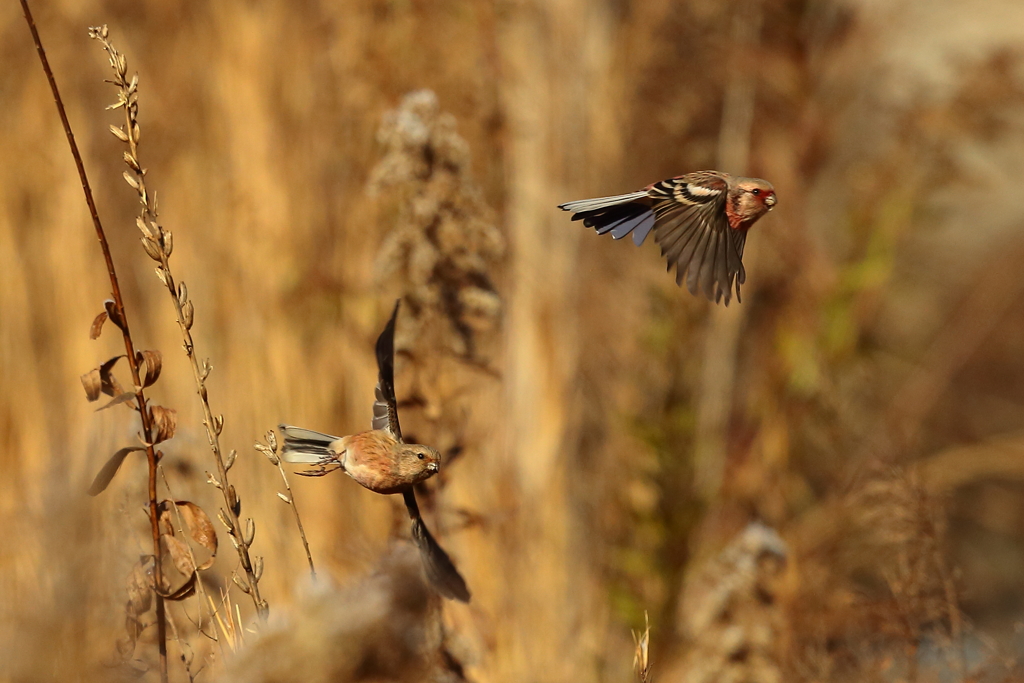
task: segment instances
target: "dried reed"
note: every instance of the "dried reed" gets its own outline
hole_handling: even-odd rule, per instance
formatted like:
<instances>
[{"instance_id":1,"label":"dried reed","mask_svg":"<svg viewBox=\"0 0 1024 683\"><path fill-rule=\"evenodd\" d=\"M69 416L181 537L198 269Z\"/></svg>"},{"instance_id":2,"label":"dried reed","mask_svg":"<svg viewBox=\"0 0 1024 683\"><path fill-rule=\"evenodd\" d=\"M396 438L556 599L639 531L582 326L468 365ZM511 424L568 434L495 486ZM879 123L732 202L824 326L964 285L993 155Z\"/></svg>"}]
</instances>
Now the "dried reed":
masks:
<instances>
[{"instance_id":1,"label":"dried reed","mask_svg":"<svg viewBox=\"0 0 1024 683\"><path fill-rule=\"evenodd\" d=\"M294 495L287 477L286 471L278 454L278 447L276 435L272 429L265 434L266 444L256 443L253 447L265 456L271 464L277 467L285 487L287 493L277 492L278 497L292 509L296 524L304 549L312 578L316 580L316 572L308 542Z\"/></svg>"},{"instance_id":2,"label":"dried reed","mask_svg":"<svg viewBox=\"0 0 1024 683\"><path fill-rule=\"evenodd\" d=\"M184 282L176 282L169 263L173 248L172 233L159 225L156 199L147 189L145 178L146 172L141 164L138 153L140 130L138 119L138 77L134 74L129 81L127 74L127 59L109 42L107 26L90 28L90 36L101 42L114 72L113 83L118 90L118 100L111 108L124 110L125 123L120 127L110 126L111 133L129 147L123 157L128 169L124 174L125 181L138 193L141 209L136 223L142 234L141 242L147 255L159 264L155 273L170 295L186 354L189 360L204 416L203 421L217 470L216 476L207 472L208 482L222 492L225 504L217 515L228 531L246 577L243 581L236 571L231 578L239 589L250 596L260 618L265 620L269 609L267 601L261 597L258 584L263 572L263 557L251 556L249 550L255 537L255 523L252 518L245 518L244 527L240 520L241 500L228 478L228 473L235 461L237 453L233 449L224 457L219 439L224 425L223 415L215 415L210 405L206 381L212 369L209 360L198 361L191 332L194 321L194 305Z\"/></svg>"},{"instance_id":3,"label":"dried reed","mask_svg":"<svg viewBox=\"0 0 1024 683\"><path fill-rule=\"evenodd\" d=\"M651 675L651 666L649 654L650 636L650 625L647 611L644 612L645 627L643 632L632 631L634 643L634 658L633 665L636 676L639 683L648 683L652 680Z\"/></svg>"}]
</instances>

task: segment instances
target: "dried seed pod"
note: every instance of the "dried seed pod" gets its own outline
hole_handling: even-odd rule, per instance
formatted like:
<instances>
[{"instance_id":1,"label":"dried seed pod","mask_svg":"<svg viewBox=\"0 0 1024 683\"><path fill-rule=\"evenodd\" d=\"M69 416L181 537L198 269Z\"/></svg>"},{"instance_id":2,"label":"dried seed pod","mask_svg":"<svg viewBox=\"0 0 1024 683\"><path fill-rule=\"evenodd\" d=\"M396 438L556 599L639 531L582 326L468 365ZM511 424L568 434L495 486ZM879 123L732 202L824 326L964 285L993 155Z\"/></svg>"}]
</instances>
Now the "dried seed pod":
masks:
<instances>
[{"instance_id":1,"label":"dried seed pod","mask_svg":"<svg viewBox=\"0 0 1024 683\"><path fill-rule=\"evenodd\" d=\"M137 226L144 235L150 239L154 240L158 239L159 235L158 228L154 229L154 227L140 216L136 218Z\"/></svg>"},{"instance_id":2,"label":"dried seed pod","mask_svg":"<svg viewBox=\"0 0 1024 683\"><path fill-rule=\"evenodd\" d=\"M231 576L233 581L244 593L249 594L252 589L243 581L240 578L236 573Z\"/></svg>"},{"instance_id":3,"label":"dried seed pod","mask_svg":"<svg viewBox=\"0 0 1024 683\"><path fill-rule=\"evenodd\" d=\"M230 507L237 517L240 512L240 500L238 499L237 494L233 485L229 485L227 489L227 501Z\"/></svg>"},{"instance_id":4,"label":"dried seed pod","mask_svg":"<svg viewBox=\"0 0 1024 683\"><path fill-rule=\"evenodd\" d=\"M123 142L128 142L128 136L126 132L121 128L110 124L110 132L116 137Z\"/></svg>"},{"instance_id":5,"label":"dried seed pod","mask_svg":"<svg viewBox=\"0 0 1024 683\"><path fill-rule=\"evenodd\" d=\"M194 307L191 301L187 301L182 307L182 321L186 329L189 330L192 328L194 320Z\"/></svg>"},{"instance_id":6,"label":"dried seed pod","mask_svg":"<svg viewBox=\"0 0 1024 683\"><path fill-rule=\"evenodd\" d=\"M219 509L218 512L218 518L226 528L230 535L234 533L234 527L229 518L223 509Z\"/></svg>"},{"instance_id":7,"label":"dried seed pod","mask_svg":"<svg viewBox=\"0 0 1024 683\"><path fill-rule=\"evenodd\" d=\"M147 237L143 236L141 239L142 244L148 256L159 263L161 260L161 253L157 243Z\"/></svg>"},{"instance_id":8,"label":"dried seed pod","mask_svg":"<svg viewBox=\"0 0 1024 683\"><path fill-rule=\"evenodd\" d=\"M128 166L137 173L141 173L141 168L137 160L128 150L123 153L123 159Z\"/></svg>"}]
</instances>

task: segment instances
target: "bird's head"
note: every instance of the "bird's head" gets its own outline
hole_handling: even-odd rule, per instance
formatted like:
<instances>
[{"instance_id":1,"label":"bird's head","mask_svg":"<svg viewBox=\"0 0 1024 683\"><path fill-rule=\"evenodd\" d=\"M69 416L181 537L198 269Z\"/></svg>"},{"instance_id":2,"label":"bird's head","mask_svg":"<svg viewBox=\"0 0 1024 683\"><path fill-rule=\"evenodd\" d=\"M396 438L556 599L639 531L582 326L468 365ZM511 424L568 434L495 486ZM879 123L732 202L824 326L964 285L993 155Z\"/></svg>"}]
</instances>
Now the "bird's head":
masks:
<instances>
[{"instance_id":1,"label":"bird's head","mask_svg":"<svg viewBox=\"0 0 1024 683\"><path fill-rule=\"evenodd\" d=\"M727 209L731 227L736 229L748 228L762 216L775 206L777 199L774 188L768 181L754 178L738 178L730 193Z\"/></svg>"},{"instance_id":2,"label":"bird's head","mask_svg":"<svg viewBox=\"0 0 1024 683\"><path fill-rule=\"evenodd\" d=\"M398 466L403 478L407 478L413 483L417 483L431 477L439 471L441 456L437 450L428 446L417 444L401 444L399 448Z\"/></svg>"}]
</instances>

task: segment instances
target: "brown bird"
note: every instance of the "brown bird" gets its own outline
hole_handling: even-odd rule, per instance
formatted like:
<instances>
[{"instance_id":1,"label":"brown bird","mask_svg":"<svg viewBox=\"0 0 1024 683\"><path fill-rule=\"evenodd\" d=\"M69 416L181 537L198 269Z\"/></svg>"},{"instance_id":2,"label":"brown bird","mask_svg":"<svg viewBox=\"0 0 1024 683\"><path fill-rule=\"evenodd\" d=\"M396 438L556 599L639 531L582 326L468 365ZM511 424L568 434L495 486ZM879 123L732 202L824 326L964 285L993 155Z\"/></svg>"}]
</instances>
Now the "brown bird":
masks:
<instances>
[{"instance_id":1,"label":"brown bird","mask_svg":"<svg viewBox=\"0 0 1024 683\"><path fill-rule=\"evenodd\" d=\"M747 232L754 223L776 205L776 193L771 183L761 179L738 177L716 171L698 171L655 183L640 191L622 195L569 202L559 205L561 209L575 213L571 220L582 220L585 226L595 228L598 234L610 233L615 240L632 233L634 243L639 247L652 230L670 269L676 266L676 282L681 285L685 276L688 290L693 294L701 292L711 301L729 303L734 282L737 300L740 301L740 285L746 281L742 258Z\"/></svg>"},{"instance_id":2,"label":"brown bird","mask_svg":"<svg viewBox=\"0 0 1024 683\"><path fill-rule=\"evenodd\" d=\"M322 476L340 468L368 490L383 494L401 493L412 522L412 536L420 552L428 579L438 592L448 598L469 602L470 594L465 582L446 553L431 535L421 517L413 486L438 473L441 455L433 448L418 444L408 444L403 441L397 410L397 401L394 386L394 330L400 302L396 302L392 316L376 342L376 354L379 371L373 410L372 430L343 437L338 437L287 425L278 426L284 438L282 457L287 462L312 464L313 469L300 473L309 476Z\"/></svg>"}]
</instances>

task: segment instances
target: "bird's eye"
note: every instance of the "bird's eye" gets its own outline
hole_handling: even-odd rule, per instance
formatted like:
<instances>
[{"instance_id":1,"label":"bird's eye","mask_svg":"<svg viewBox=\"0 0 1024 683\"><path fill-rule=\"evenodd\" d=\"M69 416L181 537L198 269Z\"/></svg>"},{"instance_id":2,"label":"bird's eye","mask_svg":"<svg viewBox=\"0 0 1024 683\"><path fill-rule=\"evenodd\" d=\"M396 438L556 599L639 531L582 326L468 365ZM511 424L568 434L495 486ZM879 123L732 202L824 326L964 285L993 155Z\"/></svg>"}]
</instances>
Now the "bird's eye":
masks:
<instances>
[{"instance_id":1,"label":"bird's eye","mask_svg":"<svg viewBox=\"0 0 1024 683\"><path fill-rule=\"evenodd\" d=\"M754 189L750 192L754 195L758 197L761 193L760 189Z\"/></svg>"},{"instance_id":2,"label":"bird's eye","mask_svg":"<svg viewBox=\"0 0 1024 683\"><path fill-rule=\"evenodd\" d=\"M417 455L420 460L422 460L424 459L424 455L421 451L421 453L418 453Z\"/></svg>"}]
</instances>

